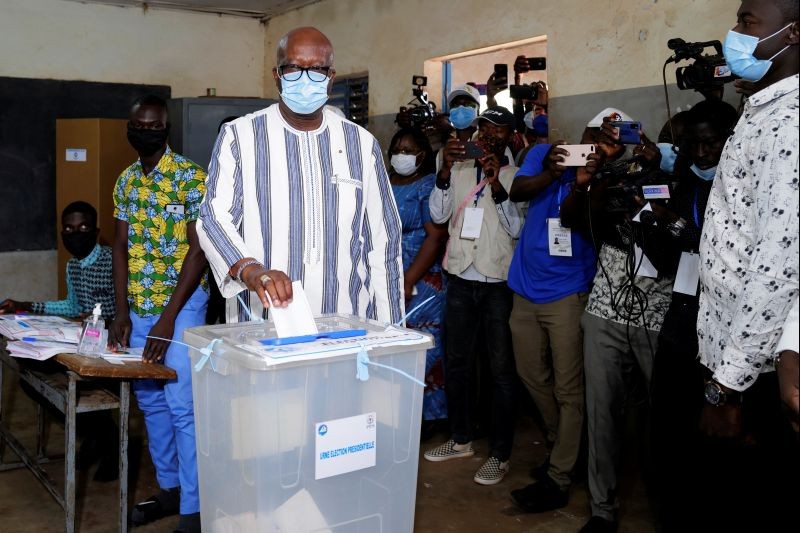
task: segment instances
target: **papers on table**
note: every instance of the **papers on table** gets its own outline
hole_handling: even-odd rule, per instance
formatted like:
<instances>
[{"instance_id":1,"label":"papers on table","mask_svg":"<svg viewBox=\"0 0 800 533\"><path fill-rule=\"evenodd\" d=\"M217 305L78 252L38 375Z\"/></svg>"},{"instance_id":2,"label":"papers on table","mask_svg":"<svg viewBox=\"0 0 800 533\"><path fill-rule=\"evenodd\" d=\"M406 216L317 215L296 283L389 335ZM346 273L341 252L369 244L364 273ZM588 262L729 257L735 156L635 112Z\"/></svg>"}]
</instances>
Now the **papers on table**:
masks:
<instances>
[{"instance_id":1,"label":"papers on table","mask_svg":"<svg viewBox=\"0 0 800 533\"><path fill-rule=\"evenodd\" d=\"M62 353L77 353L77 345L69 343L45 341L29 341L15 340L7 342L7 349L10 355L15 357L39 360L45 360Z\"/></svg>"},{"instance_id":2,"label":"papers on table","mask_svg":"<svg viewBox=\"0 0 800 533\"><path fill-rule=\"evenodd\" d=\"M76 353L81 329L81 325L58 316L6 315L0 315L0 334L10 340L7 344L7 348L11 356L41 360L48 359L60 353Z\"/></svg>"},{"instance_id":3,"label":"papers on table","mask_svg":"<svg viewBox=\"0 0 800 533\"><path fill-rule=\"evenodd\" d=\"M114 364L121 364L125 361L142 361L143 346L139 348L127 348L113 352L105 352L100 356L107 361Z\"/></svg>"},{"instance_id":4,"label":"papers on table","mask_svg":"<svg viewBox=\"0 0 800 533\"><path fill-rule=\"evenodd\" d=\"M21 339L25 337L47 337L51 340L59 340L77 343L80 334L81 324L56 316L9 315L0 315L0 335L13 339Z\"/></svg>"}]
</instances>

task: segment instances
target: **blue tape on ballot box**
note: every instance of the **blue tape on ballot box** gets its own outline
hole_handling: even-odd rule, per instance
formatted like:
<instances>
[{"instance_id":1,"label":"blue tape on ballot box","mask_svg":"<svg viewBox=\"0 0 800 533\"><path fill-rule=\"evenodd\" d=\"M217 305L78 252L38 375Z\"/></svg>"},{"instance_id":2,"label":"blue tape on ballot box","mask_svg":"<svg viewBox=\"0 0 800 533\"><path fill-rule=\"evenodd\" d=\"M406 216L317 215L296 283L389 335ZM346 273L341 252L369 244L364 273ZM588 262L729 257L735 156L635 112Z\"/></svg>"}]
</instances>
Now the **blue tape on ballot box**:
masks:
<instances>
[{"instance_id":1,"label":"blue tape on ballot box","mask_svg":"<svg viewBox=\"0 0 800 533\"><path fill-rule=\"evenodd\" d=\"M315 334L277 338L261 339L259 343L266 346L274 346L313 342L320 339L338 339L363 336L367 334L367 330L363 329L349 329L339 331L323 332Z\"/></svg>"}]
</instances>

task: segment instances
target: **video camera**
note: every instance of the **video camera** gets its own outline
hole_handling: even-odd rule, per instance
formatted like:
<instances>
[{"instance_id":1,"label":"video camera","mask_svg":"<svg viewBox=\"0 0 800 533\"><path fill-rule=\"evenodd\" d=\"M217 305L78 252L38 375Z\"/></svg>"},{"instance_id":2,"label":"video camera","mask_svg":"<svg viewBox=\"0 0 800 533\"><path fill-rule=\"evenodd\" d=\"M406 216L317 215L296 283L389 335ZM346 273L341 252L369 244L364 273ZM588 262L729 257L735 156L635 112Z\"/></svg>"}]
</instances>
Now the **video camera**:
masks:
<instances>
[{"instance_id":1,"label":"video camera","mask_svg":"<svg viewBox=\"0 0 800 533\"><path fill-rule=\"evenodd\" d=\"M513 85L509 86L509 94L512 99L519 100L527 100L534 101L538 99L538 93L539 87L535 84L528 85L524 84L522 85Z\"/></svg>"},{"instance_id":2,"label":"video camera","mask_svg":"<svg viewBox=\"0 0 800 533\"><path fill-rule=\"evenodd\" d=\"M648 201L655 200L666 200L670 198L669 180L663 173L645 168L638 159L632 158L608 163L602 166L596 174L595 179L600 180L608 180L609 185L606 189L604 205L605 211L609 213L627 213L639 205L634 197L642 198Z\"/></svg>"},{"instance_id":3,"label":"video camera","mask_svg":"<svg viewBox=\"0 0 800 533\"><path fill-rule=\"evenodd\" d=\"M423 88L427 83L427 76L412 76L412 85L415 87L411 90L414 97L406 106L400 106L400 115L406 112L410 123L410 127L423 130L432 126L433 120L437 114L435 102L429 101L427 92Z\"/></svg>"},{"instance_id":4,"label":"video camera","mask_svg":"<svg viewBox=\"0 0 800 533\"><path fill-rule=\"evenodd\" d=\"M675 52L668 61L677 63L683 60L695 59L693 64L676 68L677 87L682 90L692 89L700 91L712 90L721 87L725 84L734 81L736 78L727 66L723 53L721 43L717 40L704 42L688 43L678 37L668 40L667 47ZM702 55L707 48L713 48L716 53L712 55Z\"/></svg>"}]
</instances>

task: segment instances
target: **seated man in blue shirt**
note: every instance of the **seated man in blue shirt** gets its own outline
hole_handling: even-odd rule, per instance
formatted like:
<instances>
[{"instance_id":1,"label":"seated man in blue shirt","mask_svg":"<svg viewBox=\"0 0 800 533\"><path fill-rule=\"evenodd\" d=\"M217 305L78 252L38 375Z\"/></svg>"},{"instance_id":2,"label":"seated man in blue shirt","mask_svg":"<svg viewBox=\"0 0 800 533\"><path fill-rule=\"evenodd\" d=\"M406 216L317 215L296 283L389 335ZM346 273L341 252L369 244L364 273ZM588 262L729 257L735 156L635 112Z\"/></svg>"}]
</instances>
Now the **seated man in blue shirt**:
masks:
<instances>
[{"instance_id":1,"label":"seated man in blue shirt","mask_svg":"<svg viewBox=\"0 0 800 533\"><path fill-rule=\"evenodd\" d=\"M0 303L0 313L24 312L75 317L90 313L97 302L102 304L103 318L108 322L113 319L115 307L112 271L111 248L98 244L97 212L93 206L83 201L77 201L68 205L62 212L62 226L61 237L65 248L73 257L67 261L66 270L67 296L65 300L37 302L22 302L8 299Z\"/></svg>"},{"instance_id":2,"label":"seated man in blue shirt","mask_svg":"<svg viewBox=\"0 0 800 533\"><path fill-rule=\"evenodd\" d=\"M572 473L580 449L584 410L583 345L580 322L596 270L595 250L588 236L563 228L560 222L561 203L567 196L578 174L593 175L606 155L599 149L595 152L584 167L566 167L562 165L566 151L558 146L566 143L558 141L554 144L535 144L527 153L510 190L510 198L516 202L529 202L525 224L509 268L508 285L514 292L514 303L510 321L517 371L540 411L545 425L545 438L552 448L549 458L540 468L535 469L537 482L522 489L512 491L512 500L525 511L535 513L561 508L567 504ZM587 128L580 143L592 144L599 128ZM547 355L548 345L552 353L552 360Z\"/></svg>"},{"instance_id":3,"label":"seated man in blue shirt","mask_svg":"<svg viewBox=\"0 0 800 533\"><path fill-rule=\"evenodd\" d=\"M9 299L0 303L0 313L26 312L39 314L58 315L74 318L91 313L96 303L101 303L103 318L109 323L114 317L115 305L112 272L112 261L111 248L98 244L97 212L93 206L83 201L77 201L70 204L63 210L61 238L65 248L73 257L67 261L66 272L67 296L62 300L35 302L22 302ZM78 432L85 435L78 454L76 466L81 471L99 459L100 465L94 475L94 481L112 481L118 478L117 447L117 427L108 411L82 414L79 420Z\"/></svg>"}]
</instances>

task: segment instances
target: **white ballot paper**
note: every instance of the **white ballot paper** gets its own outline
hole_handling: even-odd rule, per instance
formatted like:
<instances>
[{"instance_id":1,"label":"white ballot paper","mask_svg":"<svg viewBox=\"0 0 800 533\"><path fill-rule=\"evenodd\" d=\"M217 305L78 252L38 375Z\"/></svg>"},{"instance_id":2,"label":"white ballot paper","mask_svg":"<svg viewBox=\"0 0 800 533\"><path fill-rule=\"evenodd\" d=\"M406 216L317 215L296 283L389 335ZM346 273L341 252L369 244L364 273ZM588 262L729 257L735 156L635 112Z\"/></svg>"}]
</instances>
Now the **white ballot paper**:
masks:
<instances>
[{"instance_id":1,"label":"white ballot paper","mask_svg":"<svg viewBox=\"0 0 800 533\"><path fill-rule=\"evenodd\" d=\"M680 261L674 284L673 291L696 297L699 281L699 277L700 255L695 253L683 252Z\"/></svg>"},{"instance_id":2,"label":"white ballot paper","mask_svg":"<svg viewBox=\"0 0 800 533\"><path fill-rule=\"evenodd\" d=\"M270 315L274 323L278 337L287 337L317 334L318 331L311 308L301 282L296 280L292 284L293 297L292 302L285 308L275 307L270 307Z\"/></svg>"}]
</instances>

